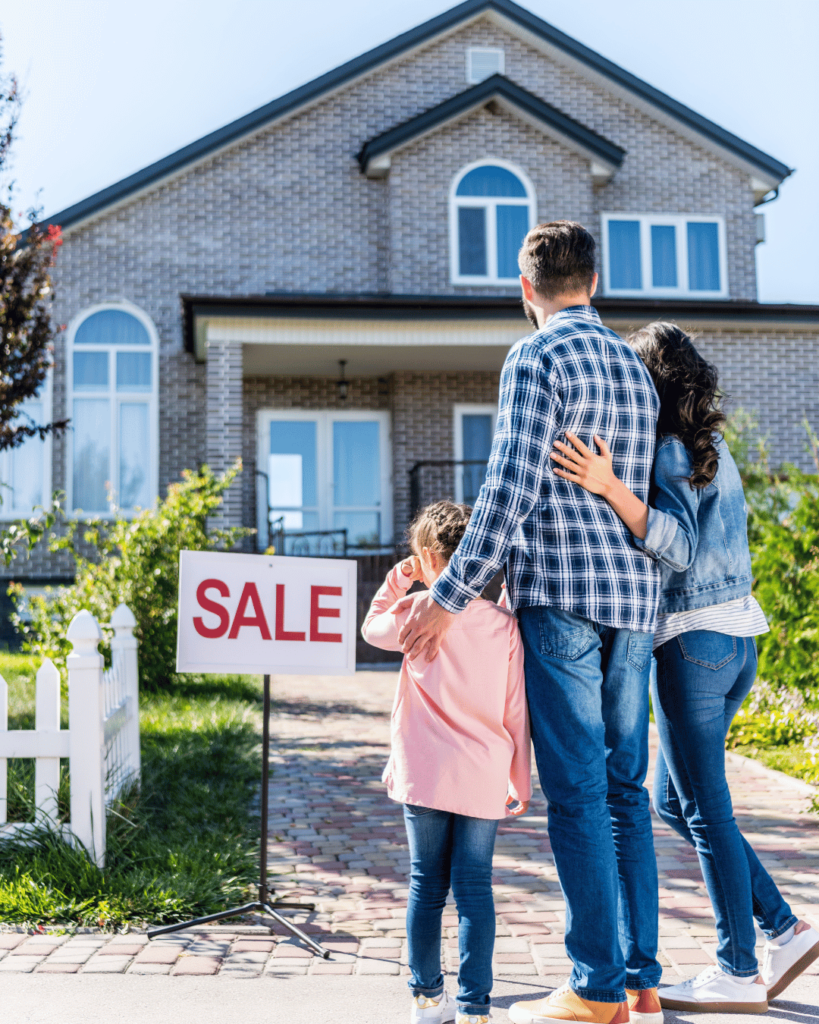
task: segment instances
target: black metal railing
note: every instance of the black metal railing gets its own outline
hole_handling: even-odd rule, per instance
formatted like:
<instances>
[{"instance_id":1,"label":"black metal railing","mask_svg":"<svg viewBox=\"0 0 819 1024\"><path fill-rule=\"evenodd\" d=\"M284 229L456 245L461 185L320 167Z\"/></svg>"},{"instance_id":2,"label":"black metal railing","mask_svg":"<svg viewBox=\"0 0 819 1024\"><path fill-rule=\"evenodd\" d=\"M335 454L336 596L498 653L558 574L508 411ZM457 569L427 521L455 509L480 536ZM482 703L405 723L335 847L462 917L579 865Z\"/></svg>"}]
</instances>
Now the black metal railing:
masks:
<instances>
[{"instance_id":1,"label":"black metal railing","mask_svg":"<svg viewBox=\"0 0 819 1024\"><path fill-rule=\"evenodd\" d=\"M409 471L411 514L428 504L444 499L457 500L473 506L485 477L487 465L487 460L447 460L424 460L416 462Z\"/></svg>"}]
</instances>

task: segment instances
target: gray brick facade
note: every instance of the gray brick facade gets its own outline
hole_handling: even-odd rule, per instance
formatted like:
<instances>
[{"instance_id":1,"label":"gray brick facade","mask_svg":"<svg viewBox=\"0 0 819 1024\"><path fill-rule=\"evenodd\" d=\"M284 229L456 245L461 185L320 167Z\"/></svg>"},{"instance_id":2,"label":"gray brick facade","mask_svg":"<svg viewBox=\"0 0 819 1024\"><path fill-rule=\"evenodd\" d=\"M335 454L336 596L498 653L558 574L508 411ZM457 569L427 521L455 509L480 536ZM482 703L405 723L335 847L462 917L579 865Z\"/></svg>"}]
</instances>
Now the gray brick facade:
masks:
<instances>
[{"instance_id":1,"label":"gray brick facade","mask_svg":"<svg viewBox=\"0 0 819 1024\"><path fill-rule=\"evenodd\" d=\"M748 173L608 88L484 18L431 40L248 137L68 230L55 273L57 321L68 323L93 303L127 300L147 312L160 337L159 492L186 470L206 462L220 470L241 453L246 470L226 500L223 522L255 525L256 412L264 408L333 408L339 402L333 378L244 375L241 342L210 342L204 366L183 348L182 294L233 297L276 293L457 295L514 294L515 289L454 286L449 275L448 198L453 175L469 161L500 156L519 165L535 184L538 219L577 218L599 236L603 211L716 215L725 218L730 299L756 300L754 194ZM623 164L607 185L594 185L586 158L509 113L489 107L440 128L397 152L386 178L368 180L355 159L364 142L465 90L465 53L468 46L503 47L507 78L626 151ZM776 456L805 463L800 422L805 416L819 426L819 336L813 328L750 332L732 327L702 334L702 350L719 365L734 403L756 411ZM387 409L391 414L395 530L402 532L409 509L408 470L416 459L452 456L452 403L495 401L498 373L466 369L463 373L393 371L384 377L352 379L346 408ZM71 415L66 403L64 334L56 347L54 416ZM32 577L70 572L67 560L38 551L26 571ZM65 487L66 445L54 444L54 488Z\"/></svg>"}]
</instances>

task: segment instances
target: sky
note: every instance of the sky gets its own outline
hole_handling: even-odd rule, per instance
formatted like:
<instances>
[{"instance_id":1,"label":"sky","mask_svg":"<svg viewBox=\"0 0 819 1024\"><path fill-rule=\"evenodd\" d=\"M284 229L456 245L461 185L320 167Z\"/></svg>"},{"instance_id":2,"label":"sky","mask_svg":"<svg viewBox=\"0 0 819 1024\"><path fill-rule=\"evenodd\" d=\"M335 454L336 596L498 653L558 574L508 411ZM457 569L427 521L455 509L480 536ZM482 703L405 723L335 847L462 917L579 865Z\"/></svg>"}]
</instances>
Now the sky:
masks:
<instances>
[{"instance_id":1,"label":"sky","mask_svg":"<svg viewBox=\"0 0 819 1024\"><path fill-rule=\"evenodd\" d=\"M58 211L454 5L450 0L247 0L141 0L137 5L113 0L21 0L0 7L4 71L17 74L26 95L11 171L17 186L16 211L38 204L46 215ZM781 188L780 198L764 207L767 241L757 248L760 301L819 303L819 2L815 0L622 0L527 0L521 5L598 52L796 170Z\"/></svg>"}]
</instances>

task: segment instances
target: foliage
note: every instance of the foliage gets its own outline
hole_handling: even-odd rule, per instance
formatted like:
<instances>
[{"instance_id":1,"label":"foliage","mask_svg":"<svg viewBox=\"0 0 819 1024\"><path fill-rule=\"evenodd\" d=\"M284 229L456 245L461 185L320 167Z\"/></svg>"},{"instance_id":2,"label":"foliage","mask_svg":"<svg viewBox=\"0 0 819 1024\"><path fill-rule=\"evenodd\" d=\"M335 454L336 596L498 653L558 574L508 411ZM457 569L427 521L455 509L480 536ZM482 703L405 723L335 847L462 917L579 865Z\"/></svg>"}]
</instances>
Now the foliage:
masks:
<instances>
[{"instance_id":1,"label":"foliage","mask_svg":"<svg viewBox=\"0 0 819 1024\"><path fill-rule=\"evenodd\" d=\"M52 659L64 673L65 658L72 648L65 636L70 621L77 612L86 607L102 623L108 622L114 609L124 601L137 619L136 635L140 643L140 687L147 691L169 686L175 672L179 555L181 550L210 550L232 546L251 531L244 528L208 529L207 518L220 506L223 495L242 468L239 461L219 478L205 466L200 473L184 472L182 481L171 485L164 500L128 519L118 513L113 520L66 521L62 532L51 535L49 550L69 550L76 562L75 583L27 598L28 622L22 616L24 593L21 585L13 583L9 589L18 606L13 621L24 639L24 650Z\"/></svg>"},{"instance_id":2,"label":"foliage","mask_svg":"<svg viewBox=\"0 0 819 1024\"><path fill-rule=\"evenodd\" d=\"M59 924L120 928L130 924L165 923L203 915L246 901L257 874L258 821L249 808L258 776L258 724L261 696L260 680L237 677L180 677L170 692L148 695L141 700L142 788L124 796L109 815L107 865L102 870L52 832L32 827L21 839L0 841L0 920L14 923ZM32 717L33 686L10 681L12 704L19 709L12 726L19 728ZM10 762L10 776L25 762ZM30 693L31 704L20 694Z\"/></svg>"},{"instance_id":3,"label":"foliage","mask_svg":"<svg viewBox=\"0 0 819 1024\"><path fill-rule=\"evenodd\" d=\"M55 331L50 318L50 305L53 299L50 272L62 241L59 226L35 224L36 211L29 212L31 222L23 244L15 230L11 207L13 192L9 185L7 202L0 201L0 451L20 446L28 437L42 437L65 428L67 421L39 424L21 421L20 404L38 392L52 363L52 351ZM5 175L22 103L16 79L11 77L0 77L0 176Z\"/></svg>"}]
</instances>

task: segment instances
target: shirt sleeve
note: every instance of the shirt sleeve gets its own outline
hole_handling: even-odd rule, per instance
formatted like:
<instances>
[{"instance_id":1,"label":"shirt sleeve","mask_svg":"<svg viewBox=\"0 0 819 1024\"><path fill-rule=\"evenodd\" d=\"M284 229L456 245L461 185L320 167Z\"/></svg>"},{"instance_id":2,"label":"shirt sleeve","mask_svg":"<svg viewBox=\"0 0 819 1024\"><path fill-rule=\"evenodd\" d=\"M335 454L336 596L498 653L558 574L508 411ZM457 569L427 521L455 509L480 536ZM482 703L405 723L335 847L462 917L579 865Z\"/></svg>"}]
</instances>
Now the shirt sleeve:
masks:
<instances>
[{"instance_id":1,"label":"shirt sleeve","mask_svg":"<svg viewBox=\"0 0 819 1024\"><path fill-rule=\"evenodd\" d=\"M528 516L540 493L548 459L562 416L562 406L558 392L551 379L551 369L542 356L539 346L529 338L514 348L507 358L501 377L498 419L486 476L466 532L449 564L430 590L433 599L450 612L460 612L479 594L506 560L519 526Z\"/></svg>"},{"instance_id":2,"label":"shirt sleeve","mask_svg":"<svg viewBox=\"0 0 819 1024\"><path fill-rule=\"evenodd\" d=\"M654 488L656 492L652 504L648 509L647 531L644 539L634 538L635 545L653 559L667 565L676 572L683 572L691 566L696 555L698 540L698 510L702 489L691 487L688 481L692 469L691 458L681 442L671 442L660 447L655 458L654 471Z\"/></svg>"},{"instance_id":3,"label":"shirt sleeve","mask_svg":"<svg viewBox=\"0 0 819 1024\"><path fill-rule=\"evenodd\" d=\"M523 646L521 641L517 623L513 621L512 641L510 649L506 705L504 720L504 726L514 741L514 753L510 769L509 792L514 799L522 802L530 800L532 795L531 772L531 742L530 725L525 690Z\"/></svg>"},{"instance_id":4,"label":"shirt sleeve","mask_svg":"<svg viewBox=\"0 0 819 1024\"><path fill-rule=\"evenodd\" d=\"M392 569L374 597L361 629L362 636L368 644L386 650L401 651L401 646L398 640L398 633L405 617L395 615L390 610L400 598L405 596L413 581L401 571L401 563L397 563Z\"/></svg>"}]
</instances>

